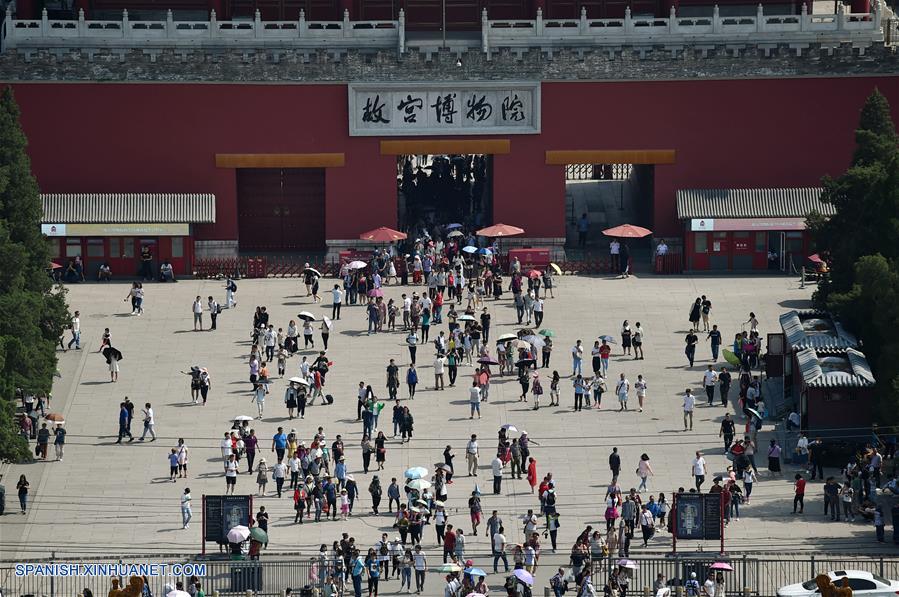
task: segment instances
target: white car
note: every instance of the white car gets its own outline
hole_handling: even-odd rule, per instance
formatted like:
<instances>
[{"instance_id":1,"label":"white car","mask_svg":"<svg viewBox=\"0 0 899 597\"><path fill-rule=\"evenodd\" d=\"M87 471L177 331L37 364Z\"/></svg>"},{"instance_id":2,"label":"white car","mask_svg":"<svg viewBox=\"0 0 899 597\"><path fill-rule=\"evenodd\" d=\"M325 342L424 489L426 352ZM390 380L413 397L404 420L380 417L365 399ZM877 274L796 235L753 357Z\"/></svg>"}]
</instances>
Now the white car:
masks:
<instances>
[{"instance_id":1,"label":"white car","mask_svg":"<svg viewBox=\"0 0 899 597\"><path fill-rule=\"evenodd\" d=\"M827 573L833 583L838 586L842 586L842 579L846 577L854 595L858 594L861 597L895 597L899 591L899 581L889 580L869 572L856 570L838 570ZM813 597L821 594L814 579L805 582L788 585L780 588L777 592L778 597Z\"/></svg>"}]
</instances>

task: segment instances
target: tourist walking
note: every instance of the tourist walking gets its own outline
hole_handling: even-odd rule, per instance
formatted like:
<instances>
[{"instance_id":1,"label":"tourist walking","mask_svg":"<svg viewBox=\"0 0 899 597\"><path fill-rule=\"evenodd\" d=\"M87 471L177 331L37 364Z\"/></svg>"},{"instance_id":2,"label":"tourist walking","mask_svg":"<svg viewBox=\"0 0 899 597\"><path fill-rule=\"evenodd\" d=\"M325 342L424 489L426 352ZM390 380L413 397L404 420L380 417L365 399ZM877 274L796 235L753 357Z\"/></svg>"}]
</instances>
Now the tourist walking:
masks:
<instances>
[{"instance_id":1,"label":"tourist walking","mask_svg":"<svg viewBox=\"0 0 899 597\"><path fill-rule=\"evenodd\" d=\"M153 408L151 407L151 403L147 402L142 410L143 420L143 431L139 441L144 441L147 434L151 435L151 441L155 441L157 436L155 430L155 414Z\"/></svg>"},{"instance_id":2,"label":"tourist walking","mask_svg":"<svg viewBox=\"0 0 899 597\"><path fill-rule=\"evenodd\" d=\"M182 529L188 529L192 516L191 502L192 498L190 488L185 488L181 496L180 505L181 503L182 525Z\"/></svg>"}]
</instances>

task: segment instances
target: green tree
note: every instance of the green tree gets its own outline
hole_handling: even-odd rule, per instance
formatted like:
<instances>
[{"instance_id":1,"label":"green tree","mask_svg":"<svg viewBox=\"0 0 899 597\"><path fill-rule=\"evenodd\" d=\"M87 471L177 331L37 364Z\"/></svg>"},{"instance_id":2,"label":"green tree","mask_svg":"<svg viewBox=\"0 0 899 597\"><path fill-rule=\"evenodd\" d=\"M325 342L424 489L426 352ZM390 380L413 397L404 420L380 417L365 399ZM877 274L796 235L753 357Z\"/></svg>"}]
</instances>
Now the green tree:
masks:
<instances>
[{"instance_id":1,"label":"green tree","mask_svg":"<svg viewBox=\"0 0 899 597\"><path fill-rule=\"evenodd\" d=\"M899 140L886 98L876 90L867 100L861 111L859 126L855 134L856 146L850 168L838 179L824 178L822 200L836 207L836 214L828 219L816 214L808 219L819 252L827 254L831 267L830 279L821 284L815 295L815 303L837 315L859 336L877 379L877 421L886 424L899 423L899 338L895 334L899 321Z\"/></svg>"},{"instance_id":2,"label":"green tree","mask_svg":"<svg viewBox=\"0 0 899 597\"><path fill-rule=\"evenodd\" d=\"M19 110L11 89L7 87L0 98L0 262L3 266L0 270L0 459L25 460L30 457L27 443L18 436L15 418L15 388L49 393L56 368L55 345L69 317L62 289L54 289L47 273L49 261L49 246L39 230L42 208L37 184L31 172L30 161L26 152L27 141L19 123Z\"/></svg>"}]
</instances>

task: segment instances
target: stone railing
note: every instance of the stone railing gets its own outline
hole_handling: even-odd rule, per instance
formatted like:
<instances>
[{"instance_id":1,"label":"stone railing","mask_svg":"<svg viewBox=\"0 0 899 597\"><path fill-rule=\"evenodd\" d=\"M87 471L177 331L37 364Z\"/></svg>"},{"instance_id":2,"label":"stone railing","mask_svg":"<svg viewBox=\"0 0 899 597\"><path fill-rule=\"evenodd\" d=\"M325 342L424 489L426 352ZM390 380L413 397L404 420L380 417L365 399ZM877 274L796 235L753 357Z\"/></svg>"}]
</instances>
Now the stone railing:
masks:
<instances>
[{"instance_id":1,"label":"stone railing","mask_svg":"<svg viewBox=\"0 0 899 597\"><path fill-rule=\"evenodd\" d=\"M734 17L721 15L716 4L710 17L678 17L673 8L668 18L634 17L628 8L623 19L588 19L584 10L580 19L544 19L539 9L535 20L489 20L485 9L479 38L450 40L449 51L480 50L488 55L505 48L515 52L536 49L551 53L554 49L571 48L577 49L630 47L647 52L658 46L675 51L688 47L706 50L722 46L736 53L750 45L768 52L787 45L798 54L813 44L830 51L847 44L862 53L872 44L884 42L885 8L880 0L875 0L872 13L849 14L843 4L839 4L836 14L807 14L804 4L800 15L765 15L760 4L755 15ZM141 49L151 52L169 48L182 51L213 49L318 50L337 52L350 49L395 50L402 54L409 47L431 52L443 44L433 39L407 39L404 12L400 11L398 21L352 21L346 11L341 21L306 21L303 10L298 21L262 21L258 10L253 20L217 21L214 10L209 21L175 21L170 10L162 21L130 21L126 10L120 20L86 20L81 10L77 20L49 20L45 9L40 20L17 20L8 9L2 28L2 50L16 48L30 52L43 49L62 51L66 49L115 50Z\"/></svg>"},{"instance_id":2,"label":"stone railing","mask_svg":"<svg viewBox=\"0 0 899 597\"><path fill-rule=\"evenodd\" d=\"M633 17L628 7L624 19L588 19L583 8L580 19L555 20L543 19L540 9L535 20L489 21L485 10L482 14L482 50L487 53L503 48L544 48L612 46L702 46L752 44L758 46L786 44L831 44L854 43L860 47L883 41L883 8L881 0L875 0L873 12L860 14L847 13L843 4L839 4L837 14L808 14L803 2L801 15L765 15L761 3L754 16L720 16L717 4L710 17L678 17L673 6L669 18Z\"/></svg>"},{"instance_id":3,"label":"stone railing","mask_svg":"<svg viewBox=\"0 0 899 597\"><path fill-rule=\"evenodd\" d=\"M218 21L213 10L209 21L175 21L170 9L164 21L131 21L125 9L121 20L86 20L82 9L77 20L49 20L45 8L40 20L17 20L8 9L3 27L3 49L12 48L182 48L186 49L207 48L303 48L318 49L363 48L404 50L404 16L401 10L399 21L351 21L346 11L341 21L306 21L304 10L297 21L262 21L258 9L253 20Z\"/></svg>"}]
</instances>

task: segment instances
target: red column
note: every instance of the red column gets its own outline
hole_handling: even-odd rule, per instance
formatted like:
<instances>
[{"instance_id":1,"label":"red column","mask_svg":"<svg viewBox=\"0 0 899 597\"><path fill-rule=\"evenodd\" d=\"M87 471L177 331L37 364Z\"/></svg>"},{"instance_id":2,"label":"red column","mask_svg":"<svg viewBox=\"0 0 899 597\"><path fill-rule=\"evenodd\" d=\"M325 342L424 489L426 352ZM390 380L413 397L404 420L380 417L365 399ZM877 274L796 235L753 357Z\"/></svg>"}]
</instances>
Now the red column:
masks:
<instances>
[{"instance_id":1,"label":"red column","mask_svg":"<svg viewBox=\"0 0 899 597\"><path fill-rule=\"evenodd\" d=\"M348 11L351 21L355 16L354 12L353 0L340 0L339 4L340 8L340 15L341 20L345 11Z\"/></svg>"},{"instance_id":2,"label":"red column","mask_svg":"<svg viewBox=\"0 0 899 597\"><path fill-rule=\"evenodd\" d=\"M17 19L32 19L39 18L39 15L35 14L35 8L33 0L17 0L16 5L17 6L16 15Z\"/></svg>"},{"instance_id":3,"label":"red column","mask_svg":"<svg viewBox=\"0 0 899 597\"><path fill-rule=\"evenodd\" d=\"M870 13L871 9L870 0L852 0L851 5L851 13Z\"/></svg>"},{"instance_id":4,"label":"red column","mask_svg":"<svg viewBox=\"0 0 899 597\"><path fill-rule=\"evenodd\" d=\"M210 13L214 10L215 12L215 18L220 21L228 18L228 15L225 15L225 4L223 0L209 0L208 8ZM206 16L209 17L208 13Z\"/></svg>"}]
</instances>

